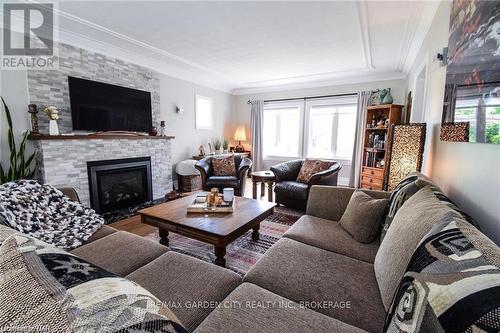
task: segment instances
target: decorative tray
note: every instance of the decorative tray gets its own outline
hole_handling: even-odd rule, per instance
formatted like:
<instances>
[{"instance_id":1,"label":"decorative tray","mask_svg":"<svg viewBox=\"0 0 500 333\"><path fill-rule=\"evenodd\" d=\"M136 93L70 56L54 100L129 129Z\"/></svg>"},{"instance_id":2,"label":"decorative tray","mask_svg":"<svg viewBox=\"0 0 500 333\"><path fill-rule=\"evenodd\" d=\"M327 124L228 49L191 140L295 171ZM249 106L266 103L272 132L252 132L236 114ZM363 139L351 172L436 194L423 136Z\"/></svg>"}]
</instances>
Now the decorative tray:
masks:
<instances>
[{"instance_id":1,"label":"decorative tray","mask_svg":"<svg viewBox=\"0 0 500 333\"><path fill-rule=\"evenodd\" d=\"M216 206L208 207L206 201L206 195L198 195L195 199L187 208L187 213L233 213L235 204L235 198L230 202L226 202L222 200L220 205Z\"/></svg>"}]
</instances>

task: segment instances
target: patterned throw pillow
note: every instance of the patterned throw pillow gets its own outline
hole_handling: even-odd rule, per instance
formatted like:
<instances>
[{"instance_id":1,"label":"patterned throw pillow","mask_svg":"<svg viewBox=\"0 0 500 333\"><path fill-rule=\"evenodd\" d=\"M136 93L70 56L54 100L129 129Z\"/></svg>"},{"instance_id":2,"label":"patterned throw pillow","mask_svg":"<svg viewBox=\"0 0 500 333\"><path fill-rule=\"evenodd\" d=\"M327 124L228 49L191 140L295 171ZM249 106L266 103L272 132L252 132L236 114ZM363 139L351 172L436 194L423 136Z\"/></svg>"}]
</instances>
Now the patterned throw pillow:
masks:
<instances>
[{"instance_id":1,"label":"patterned throw pillow","mask_svg":"<svg viewBox=\"0 0 500 333\"><path fill-rule=\"evenodd\" d=\"M236 172L234 156L228 156L226 157L222 157L212 158L212 164L215 176L235 176Z\"/></svg>"},{"instance_id":2,"label":"patterned throw pillow","mask_svg":"<svg viewBox=\"0 0 500 333\"><path fill-rule=\"evenodd\" d=\"M25 235L13 231L12 235L5 239L0 247L0 290L2 290L2 302L0 302L0 331L47 332L147 332L182 333L187 332L173 313L148 291L131 281L108 272L64 251Z\"/></svg>"},{"instance_id":3,"label":"patterned throw pillow","mask_svg":"<svg viewBox=\"0 0 500 333\"><path fill-rule=\"evenodd\" d=\"M469 223L454 214L448 214L430 230L416 249L398 288L386 318L384 332L499 332L500 326L500 249L477 229Z\"/></svg>"},{"instance_id":4,"label":"patterned throw pillow","mask_svg":"<svg viewBox=\"0 0 500 333\"><path fill-rule=\"evenodd\" d=\"M383 223L381 235L381 242L385 236L386 232L400 207L412 196L421 189L426 186L431 185L438 189L436 185L427 177L421 173L417 172L411 174L406 177L399 183L391 194L389 200L389 204L386 217Z\"/></svg>"},{"instance_id":5,"label":"patterned throw pillow","mask_svg":"<svg viewBox=\"0 0 500 333\"><path fill-rule=\"evenodd\" d=\"M296 180L297 182L301 182L307 184L314 174L326 170L332 166L333 162L320 160L314 160L306 159L303 163L301 167L300 171Z\"/></svg>"}]
</instances>

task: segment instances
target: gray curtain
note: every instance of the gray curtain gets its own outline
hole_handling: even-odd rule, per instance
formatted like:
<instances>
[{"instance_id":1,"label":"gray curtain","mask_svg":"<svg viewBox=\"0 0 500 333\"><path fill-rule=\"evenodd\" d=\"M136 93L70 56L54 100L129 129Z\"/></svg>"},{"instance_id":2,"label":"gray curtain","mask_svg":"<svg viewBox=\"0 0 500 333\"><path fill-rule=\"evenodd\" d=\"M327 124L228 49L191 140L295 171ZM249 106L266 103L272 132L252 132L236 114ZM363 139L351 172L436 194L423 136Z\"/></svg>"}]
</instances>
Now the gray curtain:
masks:
<instances>
[{"instance_id":1,"label":"gray curtain","mask_svg":"<svg viewBox=\"0 0 500 333\"><path fill-rule=\"evenodd\" d=\"M358 93L357 112L357 116L355 137L355 141L351 165L351 171L350 175L349 186L352 187L359 188L360 184L360 177L361 167L363 155L363 140L365 121L367 111L366 110L367 106L368 106L371 94L371 91L363 91Z\"/></svg>"},{"instance_id":2,"label":"gray curtain","mask_svg":"<svg viewBox=\"0 0 500 333\"><path fill-rule=\"evenodd\" d=\"M263 112L264 102L261 100L256 100L251 102L251 120L252 142L252 161L253 159L252 171L263 171Z\"/></svg>"}]
</instances>

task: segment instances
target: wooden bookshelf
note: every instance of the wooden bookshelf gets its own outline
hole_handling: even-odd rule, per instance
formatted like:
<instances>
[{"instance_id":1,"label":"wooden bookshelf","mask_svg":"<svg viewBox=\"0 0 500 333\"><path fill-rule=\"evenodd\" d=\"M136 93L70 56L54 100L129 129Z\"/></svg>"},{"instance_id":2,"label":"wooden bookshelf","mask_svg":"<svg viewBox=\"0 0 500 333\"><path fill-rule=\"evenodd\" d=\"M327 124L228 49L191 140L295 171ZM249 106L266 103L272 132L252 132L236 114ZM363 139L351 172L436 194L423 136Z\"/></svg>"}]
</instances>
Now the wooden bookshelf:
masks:
<instances>
[{"instance_id":1,"label":"wooden bookshelf","mask_svg":"<svg viewBox=\"0 0 500 333\"><path fill-rule=\"evenodd\" d=\"M364 123L363 150L363 157L360 183L362 188L373 190L383 190L387 187L385 181L388 170L388 161L390 149L390 129L393 124L397 124L401 122L402 105L392 104L385 105L367 106L366 118Z\"/></svg>"}]
</instances>

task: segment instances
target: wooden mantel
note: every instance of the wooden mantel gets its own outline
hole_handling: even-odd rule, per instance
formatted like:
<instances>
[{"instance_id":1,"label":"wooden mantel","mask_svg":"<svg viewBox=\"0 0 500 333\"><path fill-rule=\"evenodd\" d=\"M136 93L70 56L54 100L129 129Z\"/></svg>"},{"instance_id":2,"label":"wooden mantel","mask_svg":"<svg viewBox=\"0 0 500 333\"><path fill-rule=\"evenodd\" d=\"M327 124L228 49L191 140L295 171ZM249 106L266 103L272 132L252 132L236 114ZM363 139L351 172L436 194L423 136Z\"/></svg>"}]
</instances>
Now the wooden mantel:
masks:
<instances>
[{"instance_id":1,"label":"wooden mantel","mask_svg":"<svg viewBox=\"0 0 500 333\"><path fill-rule=\"evenodd\" d=\"M29 134L28 139L31 140L89 140L93 139L114 140L118 139L139 140L151 140L174 139L176 136L157 136L141 135L119 134L100 134L78 135L59 135L55 136L39 134Z\"/></svg>"}]
</instances>

